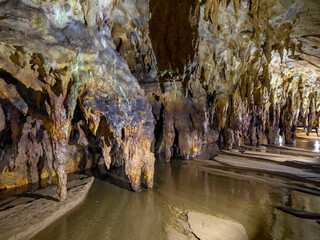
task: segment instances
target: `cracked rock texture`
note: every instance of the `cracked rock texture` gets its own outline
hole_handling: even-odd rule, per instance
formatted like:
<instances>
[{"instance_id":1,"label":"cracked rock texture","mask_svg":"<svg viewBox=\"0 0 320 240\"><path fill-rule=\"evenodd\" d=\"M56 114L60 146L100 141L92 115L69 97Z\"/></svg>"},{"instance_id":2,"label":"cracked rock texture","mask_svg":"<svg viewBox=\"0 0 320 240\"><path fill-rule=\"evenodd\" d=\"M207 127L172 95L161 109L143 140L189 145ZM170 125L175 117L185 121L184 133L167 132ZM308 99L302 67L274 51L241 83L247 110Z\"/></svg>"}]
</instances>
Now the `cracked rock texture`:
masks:
<instances>
[{"instance_id":1,"label":"cracked rock texture","mask_svg":"<svg viewBox=\"0 0 320 240\"><path fill-rule=\"evenodd\" d=\"M141 170L150 188L153 184L153 175L154 155L150 151L153 138L153 117L150 104L147 100L137 80L129 69L138 63L128 64L129 58L125 59L115 50L120 49L112 35L112 25L125 24L128 17L140 19L140 14L135 3L130 1L121 3L133 11L126 17L121 15L122 6L119 1L0 1L0 74L1 94L0 98L1 110L1 143L2 161L1 188L17 186L38 180L38 176L46 172L50 179L54 168L58 182L58 192L61 199L66 199L66 172L74 171L93 166L100 162L105 162L108 168L112 165L125 165L126 171L134 190L139 189ZM148 22L141 16L141 24ZM110 13L118 13L113 19ZM144 62L149 61L143 56ZM46 140L46 144L40 143ZM134 22L139 25L140 21ZM142 75L145 70L141 70Z\"/></svg>"},{"instance_id":2,"label":"cracked rock texture","mask_svg":"<svg viewBox=\"0 0 320 240\"><path fill-rule=\"evenodd\" d=\"M105 164L107 168L123 166L134 190L140 189L140 176L143 175L149 188L153 187L154 154L168 163L173 156L188 159L199 157L209 159L215 156L218 148L238 149L241 144L256 145L263 143L275 144L280 133L287 143L294 143L297 127L304 127L308 135L314 129L320 137L320 4L318 0L160 0L74 0L52 1L30 0L0 0L0 172L0 188L4 189L38 181L41 177L50 179L56 175L58 182L58 192L61 199L66 199L66 173Z\"/></svg>"}]
</instances>

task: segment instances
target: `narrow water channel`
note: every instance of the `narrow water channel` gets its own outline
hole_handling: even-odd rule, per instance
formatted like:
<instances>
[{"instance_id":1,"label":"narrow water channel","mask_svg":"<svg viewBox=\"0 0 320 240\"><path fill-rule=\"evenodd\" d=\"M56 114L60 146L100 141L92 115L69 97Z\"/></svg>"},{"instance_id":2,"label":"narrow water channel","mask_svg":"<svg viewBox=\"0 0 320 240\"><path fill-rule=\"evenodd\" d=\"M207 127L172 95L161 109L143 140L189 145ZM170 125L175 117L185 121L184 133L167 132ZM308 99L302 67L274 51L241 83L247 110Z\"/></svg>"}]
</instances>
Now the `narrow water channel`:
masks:
<instances>
[{"instance_id":1,"label":"narrow water channel","mask_svg":"<svg viewBox=\"0 0 320 240\"><path fill-rule=\"evenodd\" d=\"M138 193L130 192L129 184L124 176L124 169L113 170L109 173L95 173L97 177L84 203L76 210L63 217L33 238L34 240L83 239L168 239L168 229L174 229L184 235L184 230L181 224L186 220L186 212L191 211L196 211L235 221L243 225L246 230L249 239L270 240L294 239L299 240L318 240L320 235L320 225L319 220L320 206L319 187L318 180L300 183L301 179L269 177L273 174L242 170L242 172L230 171L230 165L226 171L222 168L213 172L209 162L205 164L201 161L174 161L170 164L157 163L155 167L155 185L152 191L143 190ZM285 209L294 209L303 212L311 213L313 217L295 216L282 210ZM312 194L292 186L302 183L307 188L314 190ZM315 157L315 161L320 164L320 160ZM319 173L319 169L315 169L315 174Z\"/></svg>"}]
</instances>

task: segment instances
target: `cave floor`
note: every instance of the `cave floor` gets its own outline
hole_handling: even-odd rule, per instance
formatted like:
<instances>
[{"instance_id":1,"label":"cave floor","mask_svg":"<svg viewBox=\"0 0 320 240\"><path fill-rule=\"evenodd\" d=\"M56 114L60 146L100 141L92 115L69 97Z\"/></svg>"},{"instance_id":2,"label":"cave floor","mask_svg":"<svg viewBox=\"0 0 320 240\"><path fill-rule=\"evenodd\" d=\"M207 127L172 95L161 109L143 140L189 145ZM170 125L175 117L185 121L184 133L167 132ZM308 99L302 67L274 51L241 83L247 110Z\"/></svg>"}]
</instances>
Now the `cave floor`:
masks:
<instances>
[{"instance_id":1,"label":"cave floor","mask_svg":"<svg viewBox=\"0 0 320 240\"><path fill-rule=\"evenodd\" d=\"M193 220L187 216L199 214L205 214L199 216L208 216L202 225L203 229L211 220L210 216L216 219L224 219L243 227L249 239L290 239L309 240L318 239L320 230L320 161L319 154L316 149L303 146L298 147L278 146L262 146L258 148L244 147L242 152L223 151L212 160L206 160L186 161L174 160L170 164L156 163L154 188L151 192L144 188L140 193L131 192L129 183L125 177L124 169L116 169L106 172L103 167L95 173L96 178L86 200L80 208L64 216L38 234L32 239L182 239L200 239L201 227L196 231L196 226L191 225ZM225 229L211 229L223 236ZM225 236L235 228L230 227ZM234 239L226 237L221 239Z\"/></svg>"},{"instance_id":2,"label":"cave floor","mask_svg":"<svg viewBox=\"0 0 320 240\"><path fill-rule=\"evenodd\" d=\"M55 185L29 192L19 196L13 196L1 201L0 202L0 240L17 239L29 239L37 233L79 205L85 198L95 178L80 175L74 180L69 181L67 185L68 189L68 197L64 202L59 201Z\"/></svg>"}]
</instances>

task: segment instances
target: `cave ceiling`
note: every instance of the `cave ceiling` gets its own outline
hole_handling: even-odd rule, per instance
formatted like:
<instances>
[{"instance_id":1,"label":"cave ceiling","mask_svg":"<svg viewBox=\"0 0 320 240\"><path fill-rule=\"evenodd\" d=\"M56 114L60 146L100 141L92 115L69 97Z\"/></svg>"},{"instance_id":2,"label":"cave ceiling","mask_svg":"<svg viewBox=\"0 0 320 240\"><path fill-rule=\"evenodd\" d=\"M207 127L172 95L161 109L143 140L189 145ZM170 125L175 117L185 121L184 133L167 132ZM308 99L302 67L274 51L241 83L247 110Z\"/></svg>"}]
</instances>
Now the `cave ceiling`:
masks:
<instances>
[{"instance_id":1,"label":"cave ceiling","mask_svg":"<svg viewBox=\"0 0 320 240\"><path fill-rule=\"evenodd\" d=\"M1 188L13 187L38 180L37 172L42 171L43 176L57 175L60 199L66 198L66 173L90 166L74 164L75 152L85 152L92 160L92 166L102 163L108 167L124 165L132 188L137 191L140 187L140 176L143 175L148 187L152 188L155 156L169 162L172 157L190 159L219 148L238 149L241 144L255 145L263 143L275 143L280 133L287 143L293 143L298 126L304 128L307 134L315 130L320 137L320 6L319 0L182 0L72 0L56 1L26 0L0 0L0 108ZM38 171L41 159L47 164Z\"/></svg>"}]
</instances>

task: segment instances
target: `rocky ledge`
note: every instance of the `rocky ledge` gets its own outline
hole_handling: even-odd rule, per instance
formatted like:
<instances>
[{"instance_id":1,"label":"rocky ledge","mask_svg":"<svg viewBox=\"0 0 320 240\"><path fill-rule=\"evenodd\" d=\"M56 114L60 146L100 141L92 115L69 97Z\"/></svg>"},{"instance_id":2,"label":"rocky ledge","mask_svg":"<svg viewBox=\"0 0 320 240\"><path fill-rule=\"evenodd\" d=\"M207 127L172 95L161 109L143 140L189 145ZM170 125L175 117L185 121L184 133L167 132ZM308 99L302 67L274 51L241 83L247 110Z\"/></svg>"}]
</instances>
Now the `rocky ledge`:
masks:
<instances>
[{"instance_id":1,"label":"rocky ledge","mask_svg":"<svg viewBox=\"0 0 320 240\"><path fill-rule=\"evenodd\" d=\"M211 215L206 214L194 211L190 211L186 213L186 219L184 222L180 222L180 228L183 229L183 234L172 227L168 226L166 228L168 239L191 240L201 239L202 240L208 240L212 239L219 240L247 240L249 239L245 229L240 223Z\"/></svg>"},{"instance_id":2,"label":"rocky ledge","mask_svg":"<svg viewBox=\"0 0 320 240\"><path fill-rule=\"evenodd\" d=\"M62 202L59 199L56 190L56 186L48 187L44 189L40 189L31 193L27 193L22 197L15 197L7 199L0 203L0 233L1 231L0 240L19 239L29 239L59 218L81 204L85 198L94 180L93 177L86 178L88 177L67 182L68 194L68 199Z\"/></svg>"}]
</instances>

